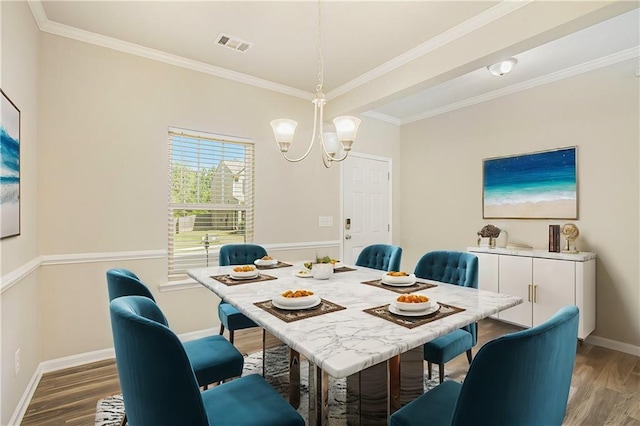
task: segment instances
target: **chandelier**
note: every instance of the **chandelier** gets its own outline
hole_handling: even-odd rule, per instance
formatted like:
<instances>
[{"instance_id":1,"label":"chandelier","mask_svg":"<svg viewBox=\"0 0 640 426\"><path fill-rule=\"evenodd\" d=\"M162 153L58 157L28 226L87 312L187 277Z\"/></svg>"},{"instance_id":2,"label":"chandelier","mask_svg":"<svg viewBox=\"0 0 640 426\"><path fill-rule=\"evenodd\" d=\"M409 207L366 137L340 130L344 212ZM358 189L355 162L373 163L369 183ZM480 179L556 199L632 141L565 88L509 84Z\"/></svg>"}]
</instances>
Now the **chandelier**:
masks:
<instances>
[{"instance_id":1,"label":"chandelier","mask_svg":"<svg viewBox=\"0 0 640 426\"><path fill-rule=\"evenodd\" d=\"M353 116L340 116L333 119L336 132L324 132L323 128L325 97L323 90L323 71L324 65L322 56L321 37L321 2L318 1L317 45L318 67L318 82L315 97L312 102L314 106L314 116L313 131L311 141L305 153L300 158L291 158L286 155L293 141L294 133L298 123L294 120L288 119L277 119L270 122L276 141L283 156L287 161L294 162L302 161L309 155L317 137L320 141L322 149L322 159L325 167L329 168L333 162L343 161L348 156L357 133L361 120ZM341 147L342 155L338 156Z\"/></svg>"}]
</instances>

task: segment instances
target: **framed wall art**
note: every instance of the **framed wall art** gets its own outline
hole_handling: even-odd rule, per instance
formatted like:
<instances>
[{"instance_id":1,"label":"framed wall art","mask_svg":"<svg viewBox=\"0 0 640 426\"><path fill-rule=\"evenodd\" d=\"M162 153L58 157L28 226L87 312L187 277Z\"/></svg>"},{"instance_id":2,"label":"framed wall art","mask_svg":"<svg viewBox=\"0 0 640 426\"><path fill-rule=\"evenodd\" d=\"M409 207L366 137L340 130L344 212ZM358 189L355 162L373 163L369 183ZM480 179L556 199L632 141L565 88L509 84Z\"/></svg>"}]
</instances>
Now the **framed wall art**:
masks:
<instances>
[{"instance_id":1,"label":"framed wall art","mask_svg":"<svg viewBox=\"0 0 640 426\"><path fill-rule=\"evenodd\" d=\"M0 239L20 235L20 111L1 89L0 106Z\"/></svg>"},{"instance_id":2,"label":"framed wall art","mask_svg":"<svg viewBox=\"0 0 640 426\"><path fill-rule=\"evenodd\" d=\"M578 219L577 180L577 146L551 150L483 160L483 218L492 219Z\"/></svg>"}]
</instances>

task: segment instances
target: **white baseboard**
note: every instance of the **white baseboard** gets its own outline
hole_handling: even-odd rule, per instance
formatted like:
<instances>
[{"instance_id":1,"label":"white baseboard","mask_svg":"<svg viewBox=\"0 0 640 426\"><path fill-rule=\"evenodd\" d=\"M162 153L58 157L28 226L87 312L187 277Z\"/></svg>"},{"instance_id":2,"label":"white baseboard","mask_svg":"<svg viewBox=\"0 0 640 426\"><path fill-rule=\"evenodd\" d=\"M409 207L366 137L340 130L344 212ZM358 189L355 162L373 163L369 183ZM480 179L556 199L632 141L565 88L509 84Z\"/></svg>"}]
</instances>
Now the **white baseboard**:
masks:
<instances>
[{"instance_id":1,"label":"white baseboard","mask_svg":"<svg viewBox=\"0 0 640 426\"><path fill-rule=\"evenodd\" d=\"M35 392L43 373L39 364L27 385L27 386L15 409L13 414L8 423L8 426L19 426L22 422L22 420L28 408L30 402Z\"/></svg>"},{"instance_id":2,"label":"white baseboard","mask_svg":"<svg viewBox=\"0 0 640 426\"><path fill-rule=\"evenodd\" d=\"M113 348L109 348L100 350L88 352L41 362L37 367L30 380L7 426L16 426L20 425L32 398L43 374L103 360L108 359L115 358L115 353ZM204 337L219 334L214 328L208 328L191 332L183 333L178 335L181 341L188 341Z\"/></svg>"},{"instance_id":3,"label":"white baseboard","mask_svg":"<svg viewBox=\"0 0 640 426\"><path fill-rule=\"evenodd\" d=\"M617 341L596 336L589 336L585 341L586 343L610 349L640 357L640 346L637 346Z\"/></svg>"}]
</instances>

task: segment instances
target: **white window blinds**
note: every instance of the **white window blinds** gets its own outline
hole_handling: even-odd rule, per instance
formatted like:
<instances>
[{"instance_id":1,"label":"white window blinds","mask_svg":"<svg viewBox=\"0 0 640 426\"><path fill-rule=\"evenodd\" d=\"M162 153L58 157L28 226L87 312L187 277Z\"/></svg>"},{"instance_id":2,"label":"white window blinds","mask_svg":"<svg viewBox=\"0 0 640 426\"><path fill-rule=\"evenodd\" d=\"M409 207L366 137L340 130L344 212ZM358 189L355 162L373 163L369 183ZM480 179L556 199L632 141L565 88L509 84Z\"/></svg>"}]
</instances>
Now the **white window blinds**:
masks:
<instances>
[{"instance_id":1,"label":"white window blinds","mask_svg":"<svg viewBox=\"0 0 640 426\"><path fill-rule=\"evenodd\" d=\"M217 265L219 247L224 244L251 242L253 238L254 212L254 144L247 139L169 128L169 195L168 218L168 279L185 279L187 269Z\"/></svg>"}]
</instances>

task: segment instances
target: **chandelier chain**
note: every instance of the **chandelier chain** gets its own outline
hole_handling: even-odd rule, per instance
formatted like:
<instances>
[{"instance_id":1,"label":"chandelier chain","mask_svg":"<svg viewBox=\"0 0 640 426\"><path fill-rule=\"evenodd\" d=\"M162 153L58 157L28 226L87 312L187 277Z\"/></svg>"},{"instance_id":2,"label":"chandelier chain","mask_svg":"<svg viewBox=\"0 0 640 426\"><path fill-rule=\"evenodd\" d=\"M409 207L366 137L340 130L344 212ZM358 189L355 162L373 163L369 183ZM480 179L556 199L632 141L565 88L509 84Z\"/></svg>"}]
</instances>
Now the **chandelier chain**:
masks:
<instances>
[{"instance_id":1,"label":"chandelier chain","mask_svg":"<svg viewBox=\"0 0 640 426\"><path fill-rule=\"evenodd\" d=\"M318 8L317 31L317 43L318 65L318 84L316 88L316 92L322 92L323 86L323 69L324 67L322 51L322 42L321 38L322 36L321 27L322 5L320 0L318 2Z\"/></svg>"}]
</instances>

